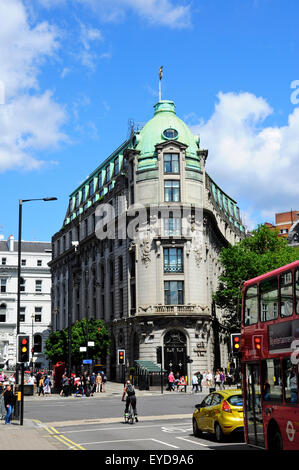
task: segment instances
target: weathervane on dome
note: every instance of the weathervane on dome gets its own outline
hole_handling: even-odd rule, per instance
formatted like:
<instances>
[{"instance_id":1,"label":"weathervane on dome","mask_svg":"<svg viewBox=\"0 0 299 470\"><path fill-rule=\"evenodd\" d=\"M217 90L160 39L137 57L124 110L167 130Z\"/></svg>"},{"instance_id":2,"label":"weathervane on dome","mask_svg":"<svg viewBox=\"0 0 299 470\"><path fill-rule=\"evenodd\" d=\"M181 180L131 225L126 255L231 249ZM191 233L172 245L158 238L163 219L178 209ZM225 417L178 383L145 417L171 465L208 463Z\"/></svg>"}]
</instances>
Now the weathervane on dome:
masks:
<instances>
[{"instance_id":1,"label":"weathervane on dome","mask_svg":"<svg viewBox=\"0 0 299 470\"><path fill-rule=\"evenodd\" d=\"M163 67L162 65L159 69L159 100L160 102L162 98L161 93L161 83L163 71Z\"/></svg>"}]
</instances>

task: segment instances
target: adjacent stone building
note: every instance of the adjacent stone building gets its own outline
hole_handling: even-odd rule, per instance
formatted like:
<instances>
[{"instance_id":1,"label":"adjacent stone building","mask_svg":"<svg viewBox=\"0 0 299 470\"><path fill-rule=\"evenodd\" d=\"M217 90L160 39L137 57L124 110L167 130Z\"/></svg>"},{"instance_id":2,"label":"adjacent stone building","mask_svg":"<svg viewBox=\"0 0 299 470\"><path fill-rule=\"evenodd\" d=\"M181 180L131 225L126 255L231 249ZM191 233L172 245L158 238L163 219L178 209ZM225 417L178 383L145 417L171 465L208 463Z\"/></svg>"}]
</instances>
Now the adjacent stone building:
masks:
<instances>
[{"instance_id":1,"label":"adjacent stone building","mask_svg":"<svg viewBox=\"0 0 299 470\"><path fill-rule=\"evenodd\" d=\"M130 138L122 144L70 195L69 204L62 228L52 237L53 258L50 264L52 275L52 324L54 329L61 329L87 316L105 320L109 324L112 340L110 355L107 359L107 372L110 379L120 379L121 372L117 362L117 349L125 349L127 366L133 366L136 359L156 362L156 347L162 346L163 368L188 375L199 370L212 370L216 366L227 366L228 348L225 340L225 331L221 324L221 313L213 303L212 294L216 290L221 269L218 259L221 248L229 243L234 244L245 236L237 203L222 190L205 171L208 150L201 149L199 136L194 136L186 124L176 115L174 102L162 99L154 107L154 115L141 130L132 131ZM186 361L187 355L193 360L192 365Z\"/></svg>"},{"instance_id":2,"label":"adjacent stone building","mask_svg":"<svg viewBox=\"0 0 299 470\"><path fill-rule=\"evenodd\" d=\"M30 344L35 348L31 358L34 368L47 368L49 363L44 354L45 342L50 333L51 313L51 275L48 263L51 259L51 242L22 241L21 254L21 287L20 310L20 332L30 336ZM11 234L7 240L0 239L0 366L13 368L16 363L17 296L18 286L18 243Z\"/></svg>"}]
</instances>

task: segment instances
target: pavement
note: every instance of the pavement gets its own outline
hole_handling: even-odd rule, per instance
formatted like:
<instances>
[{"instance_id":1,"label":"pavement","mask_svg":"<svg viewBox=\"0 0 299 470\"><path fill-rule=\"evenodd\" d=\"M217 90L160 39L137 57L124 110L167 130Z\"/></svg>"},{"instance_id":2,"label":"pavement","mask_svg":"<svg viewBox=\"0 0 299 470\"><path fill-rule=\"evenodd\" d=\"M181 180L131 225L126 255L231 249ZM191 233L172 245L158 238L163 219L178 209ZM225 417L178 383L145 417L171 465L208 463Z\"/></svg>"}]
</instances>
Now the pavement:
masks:
<instances>
[{"instance_id":1,"label":"pavement","mask_svg":"<svg viewBox=\"0 0 299 470\"><path fill-rule=\"evenodd\" d=\"M57 439L49 439L49 434L48 430L40 425L41 423L36 420L28 419L24 418L22 427L17 419L13 419L11 424L5 425L3 420L0 421L0 450L14 451L17 450L65 450L65 444L56 435ZM123 390L122 383L106 382L106 392L100 393L95 393L93 397L86 398L89 400L102 400L116 396L120 396ZM26 407L26 402L49 400L76 400L75 396L64 397L60 397L58 393L46 396L39 396L36 394L32 396L24 396L24 402ZM153 387L149 390L136 390L136 396L146 396L161 395L161 391L160 387ZM180 393L182 392L172 392L163 390L163 394ZM203 387L203 393L209 393L208 387ZM191 386L187 386L187 393L191 392Z\"/></svg>"}]
</instances>

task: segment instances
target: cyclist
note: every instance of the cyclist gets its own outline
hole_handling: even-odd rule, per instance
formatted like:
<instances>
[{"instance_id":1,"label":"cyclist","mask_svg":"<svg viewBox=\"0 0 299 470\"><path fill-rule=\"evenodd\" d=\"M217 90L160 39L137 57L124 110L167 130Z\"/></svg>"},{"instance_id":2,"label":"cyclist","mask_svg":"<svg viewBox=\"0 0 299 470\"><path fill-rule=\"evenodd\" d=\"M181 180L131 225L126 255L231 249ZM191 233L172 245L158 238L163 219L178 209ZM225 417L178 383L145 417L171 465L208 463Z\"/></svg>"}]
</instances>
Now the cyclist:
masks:
<instances>
[{"instance_id":1,"label":"cyclist","mask_svg":"<svg viewBox=\"0 0 299 470\"><path fill-rule=\"evenodd\" d=\"M128 415L129 408L130 402L132 407L134 416L135 417L135 421L138 422L136 406L136 401L137 403L136 396L134 387L131 383L130 380L127 380L126 383L123 393L122 397L122 401L125 401L126 401L125 412L125 416L127 419ZM126 396L126 400L125 400L125 396Z\"/></svg>"}]
</instances>

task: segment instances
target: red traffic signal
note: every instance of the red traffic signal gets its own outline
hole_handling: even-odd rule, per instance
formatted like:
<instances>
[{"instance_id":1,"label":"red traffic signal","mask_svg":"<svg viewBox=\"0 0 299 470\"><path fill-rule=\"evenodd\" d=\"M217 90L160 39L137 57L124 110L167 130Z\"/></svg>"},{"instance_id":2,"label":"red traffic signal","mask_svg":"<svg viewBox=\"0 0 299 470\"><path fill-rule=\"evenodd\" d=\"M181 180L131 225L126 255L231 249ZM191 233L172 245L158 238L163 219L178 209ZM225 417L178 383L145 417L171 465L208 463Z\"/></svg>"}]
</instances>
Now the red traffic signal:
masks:
<instances>
[{"instance_id":1,"label":"red traffic signal","mask_svg":"<svg viewBox=\"0 0 299 470\"><path fill-rule=\"evenodd\" d=\"M120 365L125 364L125 350L118 350L118 364Z\"/></svg>"},{"instance_id":2,"label":"red traffic signal","mask_svg":"<svg viewBox=\"0 0 299 470\"><path fill-rule=\"evenodd\" d=\"M262 344L262 340L260 336L254 336L254 347L257 353L260 353L261 352Z\"/></svg>"},{"instance_id":3,"label":"red traffic signal","mask_svg":"<svg viewBox=\"0 0 299 470\"><path fill-rule=\"evenodd\" d=\"M17 358L19 363L25 363L30 361L30 357L29 340L29 335L18 335L18 356Z\"/></svg>"},{"instance_id":4,"label":"red traffic signal","mask_svg":"<svg viewBox=\"0 0 299 470\"><path fill-rule=\"evenodd\" d=\"M241 351L241 334L231 334L231 346L232 352L233 354L240 353Z\"/></svg>"}]
</instances>

